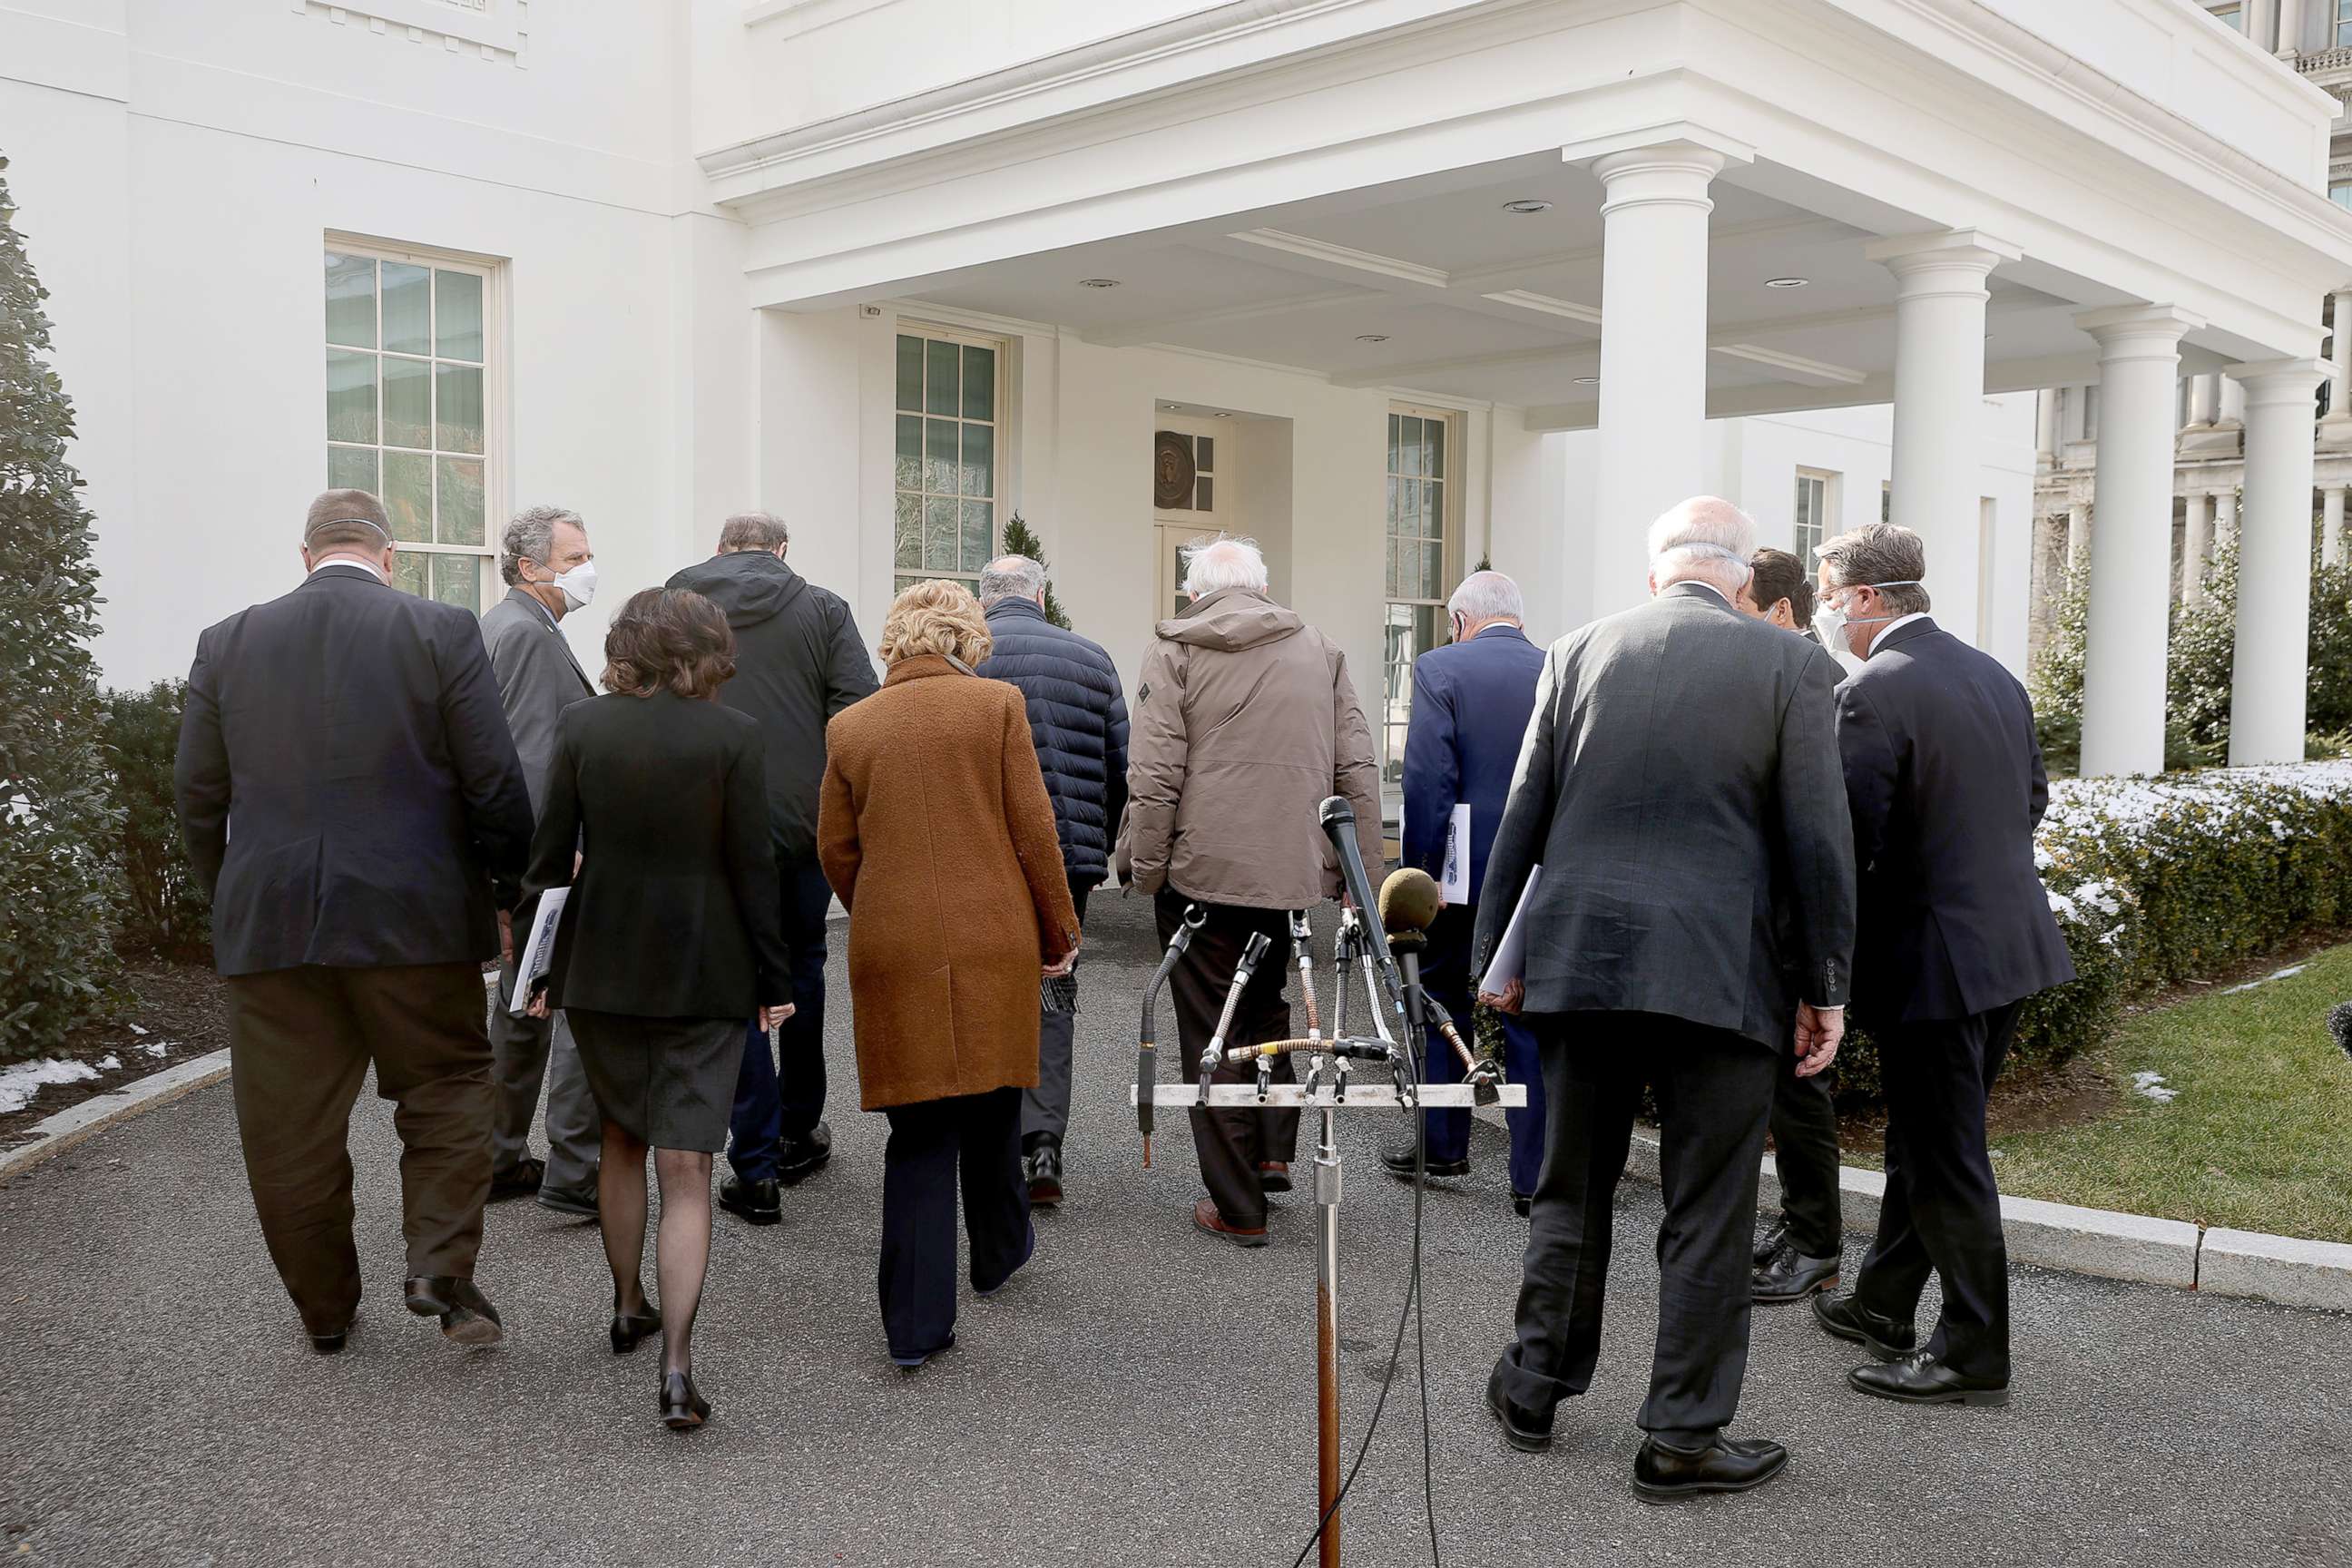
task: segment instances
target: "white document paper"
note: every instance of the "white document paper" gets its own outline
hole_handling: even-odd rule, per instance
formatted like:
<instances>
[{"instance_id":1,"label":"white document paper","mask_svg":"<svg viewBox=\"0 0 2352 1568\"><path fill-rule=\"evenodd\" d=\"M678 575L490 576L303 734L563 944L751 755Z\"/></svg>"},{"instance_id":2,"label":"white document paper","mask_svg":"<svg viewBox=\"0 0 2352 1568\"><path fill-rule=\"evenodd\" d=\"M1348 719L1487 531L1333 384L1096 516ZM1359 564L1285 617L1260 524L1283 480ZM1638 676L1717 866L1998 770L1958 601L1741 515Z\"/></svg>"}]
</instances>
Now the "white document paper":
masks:
<instances>
[{"instance_id":1,"label":"white document paper","mask_svg":"<svg viewBox=\"0 0 2352 1568\"><path fill-rule=\"evenodd\" d=\"M1525 953L1530 907L1540 879L1541 866L1532 866L1522 894L1479 982L1480 991L1499 995L1511 981L1523 979Z\"/></svg>"},{"instance_id":2,"label":"white document paper","mask_svg":"<svg viewBox=\"0 0 2352 1568\"><path fill-rule=\"evenodd\" d=\"M1450 905L1465 905L1470 902L1469 870L1471 808L1466 803L1454 806L1450 819L1440 882L1441 898Z\"/></svg>"},{"instance_id":3,"label":"white document paper","mask_svg":"<svg viewBox=\"0 0 2352 1568\"><path fill-rule=\"evenodd\" d=\"M569 887L547 889L541 897L528 939L518 951L517 977L509 1005L510 1015L520 1016L527 1012L535 981L548 973L560 919L570 892Z\"/></svg>"}]
</instances>

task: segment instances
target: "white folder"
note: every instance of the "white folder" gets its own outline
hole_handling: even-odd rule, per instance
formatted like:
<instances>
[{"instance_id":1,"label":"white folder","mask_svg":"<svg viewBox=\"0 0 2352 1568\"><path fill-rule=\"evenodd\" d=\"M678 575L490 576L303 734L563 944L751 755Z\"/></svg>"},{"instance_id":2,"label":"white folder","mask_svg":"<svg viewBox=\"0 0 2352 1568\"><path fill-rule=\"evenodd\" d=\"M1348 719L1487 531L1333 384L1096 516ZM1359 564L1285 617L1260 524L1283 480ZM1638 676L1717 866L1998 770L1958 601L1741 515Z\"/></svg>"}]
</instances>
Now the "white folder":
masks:
<instances>
[{"instance_id":1,"label":"white folder","mask_svg":"<svg viewBox=\"0 0 2352 1568\"><path fill-rule=\"evenodd\" d=\"M518 954L516 983L509 1002L509 1014L520 1016L527 1012L535 982L549 972L558 925L571 889L567 888L550 889L541 896L528 938Z\"/></svg>"},{"instance_id":2,"label":"white folder","mask_svg":"<svg viewBox=\"0 0 2352 1568\"><path fill-rule=\"evenodd\" d=\"M1470 837L1471 805L1460 803L1454 807L1450 819L1440 882L1441 898L1450 905L1467 905L1470 901Z\"/></svg>"},{"instance_id":3,"label":"white folder","mask_svg":"<svg viewBox=\"0 0 2352 1568\"><path fill-rule=\"evenodd\" d=\"M1542 868L1539 864L1532 867L1518 901L1478 984L1480 991L1498 995L1512 980L1523 979L1525 954L1530 908L1538 885Z\"/></svg>"}]
</instances>

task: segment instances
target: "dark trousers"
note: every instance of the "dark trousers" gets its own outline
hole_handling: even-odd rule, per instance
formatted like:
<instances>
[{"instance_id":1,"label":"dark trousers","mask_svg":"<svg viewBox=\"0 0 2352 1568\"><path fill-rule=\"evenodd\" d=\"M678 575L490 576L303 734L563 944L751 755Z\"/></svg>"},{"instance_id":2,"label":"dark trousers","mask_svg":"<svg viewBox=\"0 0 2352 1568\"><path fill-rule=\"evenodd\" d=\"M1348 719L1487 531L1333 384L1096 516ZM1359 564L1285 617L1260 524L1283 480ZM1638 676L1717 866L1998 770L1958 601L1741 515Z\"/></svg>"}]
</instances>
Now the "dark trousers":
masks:
<instances>
[{"instance_id":1,"label":"dark trousers","mask_svg":"<svg viewBox=\"0 0 2352 1568\"><path fill-rule=\"evenodd\" d=\"M1200 903L1206 917L1170 978L1184 1082L1198 1082L1200 1054L1213 1036L1244 946L1252 931L1264 931L1271 943L1237 1008L1225 1042L1230 1046L1289 1038L1291 1016L1285 990L1292 957L1287 911ZM1224 1222L1251 1230L1264 1226L1267 1209L1259 1166L1267 1162L1289 1162L1295 1155L1299 1119L1297 1110L1193 1107L1189 1111L1195 1149L1204 1184ZM1154 900L1158 930L1164 948L1194 900L1164 887ZM1214 1082L1255 1081L1255 1070L1223 1067L1213 1077ZM1297 1081L1291 1057L1285 1055L1275 1065L1274 1082Z\"/></svg>"},{"instance_id":2,"label":"dark trousers","mask_svg":"<svg viewBox=\"0 0 2352 1568\"><path fill-rule=\"evenodd\" d=\"M1839 1135L1837 1117L1826 1072L1800 1079L1793 1071L1793 1057L1784 1053L1776 1074L1769 1124L1790 1242L1799 1253L1810 1258L1832 1258L1841 1254L1843 1237L1839 1174Z\"/></svg>"},{"instance_id":3,"label":"dark trousers","mask_svg":"<svg viewBox=\"0 0 2352 1568\"><path fill-rule=\"evenodd\" d=\"M1504 1069L1510 1082L1528 1087L1528 1105L1505 1110L1510 1143L1509 1183L1514 1194L1532 1194L1540 1173L1545 1143L1546 1101L1535 1033L1523 1017L1501 1015L1505 1041ZM1430 927L1430 945L1423 967L1423 988L1445 1009L1474 1054L1477 1050L1468 967L1469 940L1475 915L1475 905L1444 909ZM1467 1159L1473 1115L1468 1109L1424 1110L1428 1123L1427 1159L1433 1162ZM1426 1078L1432 1082L1458 1082L1464 1074L1449 1045L1433 1034L1427 1050Z\"/></svg>"},{"instance_id":4,"label":"dark trousers","mask_svg":"<svg viewBox=\"0 0 2352 1568\"><path fill-rule=\"evenodd\" d=\"M1874 1025L1888 1115L1885 1142L1885 1190L1876 1235L1853 1290L1857 1304L1903 1323L1912 1322L1930 1269L1941 1278L1943 1313L1926 1348L1955 1370L1972 1376L2005 1381L2011 1373L2006 1257L1996 1183L1987 1144L1986 1110L1990 1090L2008 1052L2021 1007L2014 1004L1961 1019Z\"/></svg>"},{"instance_id":5,"label":"dark trousers","mask_svg":"<svg viewBox=\"0 0 2352 1568\"><path fill-rule=\"evenodd\" d=\"M1058 1145L1066 1136L1070 1107L1076 1023L1075 991L1076 969L1074 965L1068 986L1073 1004L1069 1012L1041 1007L1038 1085L1024 1092L1021 1129L1024 1145L1048 1140ZM1069 889L1076 916L1083 926L1088 896L1095 884L1070 882Z\"/></svg>"},{"instance_id":6,"label":"dark trousers","mask_svg":"<svg viewBox=\"0 0 2352 1568\"><path fill-rule=\"evenodd\" d=\"M755 1016L749 1022L730 1121L729 1161L737 1175L747 1182L775 1179L782 1137L805 1137L822 1117L827 1092L824 1044L827 912L832 892L815 859L784 862L780 874L783 937L792 959L793 1016L775 1030L774 1051Z\"/></svg>"},{"instance_id":7,"label":"dark trousers","mask_svg":"<svg viewBox=\"0 0 2352 1568\"><path fill-rule=\"evenodd\" d=\"M353 1233L352 1168L347 1147L349 1115L370 1064L375 1067L378 1094L395 1104L408 1275L470 1277L474 1271L490 1178L491 1061L480 967L465 963L377 968L301 967L227 978L233 1093L249 1183L268 1249L308 1331L327 1333L348 1325L362 1295Z\"/></svg>"},{"instance_id":8,"label":"dark trousers","mask_svg":"<svg viewBox=\"0 0 2352 1568\"><path fill-rule=\"evenodd\" d=\"M1653 1014L1584 1013L1533 1016L1548 1095L1549 1148L1535 1194L1514 1344L1499 1369L1510 1403L1538 1415L1589 1387L1596 1365L1612 1230L1612 1203L1645 1082L1654 1090L1661 1113L1661 1183L1665 1212L1656 1242L1661 1280L1651 1386L1637 1424L1662 1441L1681 1447L1703 1447L1735 1416L1748 1357L1752 1270L1751 1249L1759 1160L1779 1055L1737 1035Z\"/></svg>"},{"instance_id":9,"label":"dark trousers","mask_svg":"<svg viewBox=\"0 0 2352 1568\"><path fill-rule=\"evenodd\" d=\"M546 1019L515 1015L509 1009L516 979L516 967L510 959L502 966L488 1026L492 1048L493 1118L491 1141L493 1173L509 1170L530 1154L530 1133L538 1117L542 1081L547 1094L546 1127L549 1148L545 1182L551 1187L577 1190L594 1186L602 1146L602 1120L586 1079L568 1022L561 1009Z\"/></svg>"},{"instance_id":10,"label":"dark trousers","mask_svg":"<svg viewBox=\"0 0 2352 1568\"><path fill-rule=\"evenodd\" d=\"M1028 1194L1019 1159L1020 1089L1008 1087L988 1092L887 1108L889 1132L885 1153L882 1241L877 1281L885 1330L892 1355L919 1355L942 1349L951 1339L957 1310L955 1224L960 1178L973 1288L989 1291L1003 1284L1025 1261L1033 1247Z\"/></svg>"}]
</instances>

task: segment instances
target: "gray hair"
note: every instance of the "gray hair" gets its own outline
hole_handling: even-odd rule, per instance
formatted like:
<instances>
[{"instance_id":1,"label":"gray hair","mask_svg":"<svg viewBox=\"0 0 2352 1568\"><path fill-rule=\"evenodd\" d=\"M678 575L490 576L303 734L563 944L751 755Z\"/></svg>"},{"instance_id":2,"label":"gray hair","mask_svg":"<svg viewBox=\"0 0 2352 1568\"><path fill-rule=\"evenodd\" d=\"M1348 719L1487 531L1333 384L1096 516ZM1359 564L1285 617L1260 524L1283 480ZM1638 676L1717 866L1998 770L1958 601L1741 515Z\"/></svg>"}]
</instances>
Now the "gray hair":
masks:
<instances>
[{"instance_id":1,"label":"gray hair","mask_svg":"<svg viewBox=\"0 0 2352 1568\"><path fill-rule=\"evenodd\" d=\"M540 505L520 511L506 525L501 537L500 576L509 587L521 582L518 563L525 558L545 568L550 564L554 526L565 522L584 531L584 523L577 512L558 506Z\"/></svg>"},{"instance_id":2,"label":"gray hair","mask_svg":"<svg viewBox=\"0 0 2352 1568\"><path fill-rule=\"evenodd\" d=\"M721 553L751 550L771 552L789 543L788 525L779 517L766 511L747 511L730 515L723 521L717 550Z\"/></svg>"},{"instance_id":3,"label":"gray hair","mask_svg":"<svg viewBox=\"0 0 2352 1568\"><path fill-rule=\"evenodd\" d=\"M1518 585L1507 575L1489 569L1471 573L1457 587L1446 605L1449 616L1458 615L1473 622L1503 618L1523 622L1525 618L1524 600Z\"/></svg>"},{"instance_id":4,"label":"gray hair","mask_svg":"<svg viewBox=\"0 0 2352 1568\"><path fill-rule=\"evenodd\" d=\"M1242 588L1263 594L1269 589L1269 576L1263 552L1255 541L1220 534L1217 538L1184 547L1186 570L1182 587L1194 599L1229 588Z\"/></svg>"},{"instance_id":5,"label":"gray hair","mask_svg":"<svg viewBox=\"0 0 2352 1568\"><path fill-rule=\"evenodd\" d=\"M1727 595L1736 595L1750 577L1755 532L1754 520L1736 505L1720 498L1703 496L1686 500L1656 519L1646 532L1653 583L1661 589L1676 581L1697 580L1720 588Z\"/></svg>"},{"instance_id":6,"label":"gray hair","mask_svg":"<svg viewBox=\"0 0 2352 1568\"><path fill-rule=\"evenodd\" d=\"M1043 565L1034 559L1019 554L1008 554L989 562L979 577L979 599L984 606L1006 598L1034 599L1042 593L1046 580Z\"/></svg>"},{"instance_id":7,"label":"gray hair","mask_svg":"<svg viewBox=\"0 0 2352 1568\"><path fill-rule=\"evenodd\" d=\"M1910 529L1888 523L1870 523L1824 542L1815 550L1833 586L1871 586L1878 588L1887 610L1898 616L1927 612L1932 607L1929 594L1923 584L1927 562L1922 536Z\"/></svg>"}]
</instances>

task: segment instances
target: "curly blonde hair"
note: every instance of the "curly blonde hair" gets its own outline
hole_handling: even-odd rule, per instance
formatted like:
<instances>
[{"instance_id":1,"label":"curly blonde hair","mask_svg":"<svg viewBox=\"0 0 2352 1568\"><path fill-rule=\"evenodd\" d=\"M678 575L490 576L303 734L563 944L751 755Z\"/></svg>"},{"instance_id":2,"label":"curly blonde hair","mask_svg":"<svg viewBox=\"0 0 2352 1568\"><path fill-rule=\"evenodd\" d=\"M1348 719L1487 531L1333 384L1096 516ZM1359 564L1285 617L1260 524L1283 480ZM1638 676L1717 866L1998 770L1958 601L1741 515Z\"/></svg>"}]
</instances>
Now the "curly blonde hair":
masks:
<instances>
[{"instance_id":1,"label":"curly blonde hair","mask_svg":"<svg viewBox=\"0 0 2352 1568\"><path fill-rule=\"evenodd\" d=\"M878 650L886 665L894 665L903 658L926 655L946 656L974 667L987 658L993 646L982 608L976 597L961 584L948 580L929 580L910 585L896 596L884 622Z\"/></svg>"}]
</instances>

